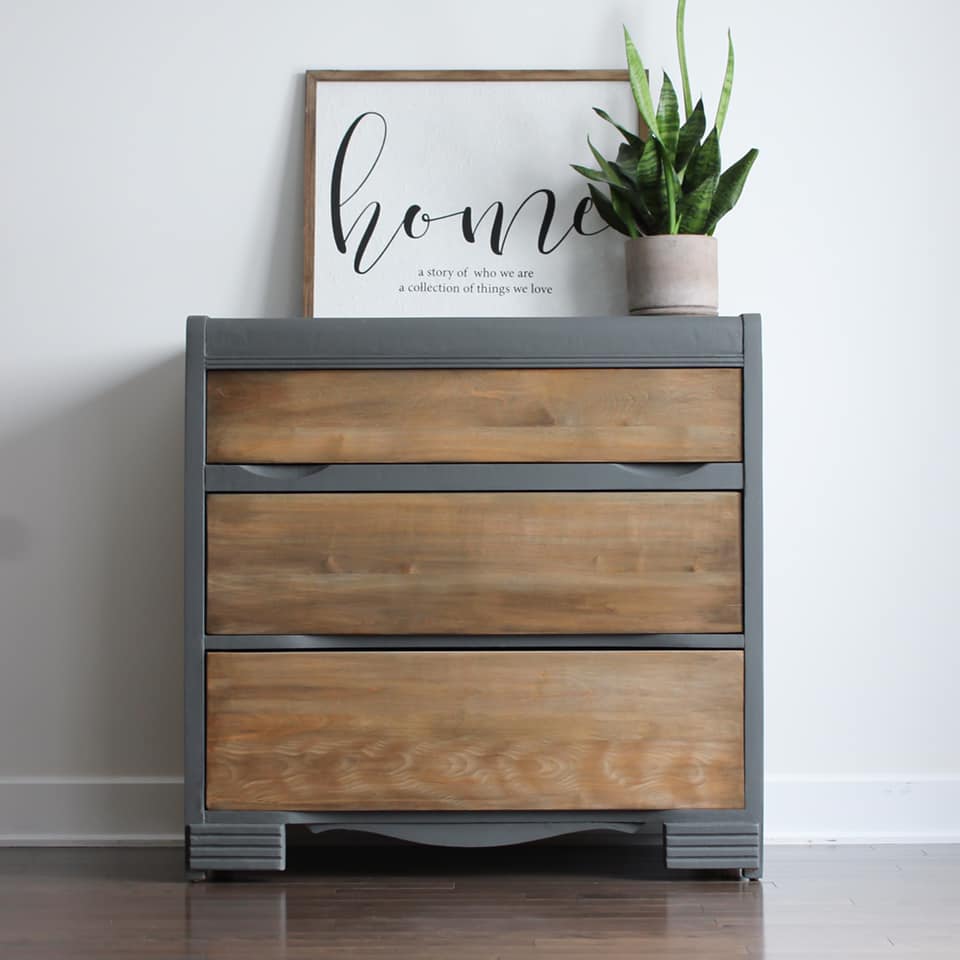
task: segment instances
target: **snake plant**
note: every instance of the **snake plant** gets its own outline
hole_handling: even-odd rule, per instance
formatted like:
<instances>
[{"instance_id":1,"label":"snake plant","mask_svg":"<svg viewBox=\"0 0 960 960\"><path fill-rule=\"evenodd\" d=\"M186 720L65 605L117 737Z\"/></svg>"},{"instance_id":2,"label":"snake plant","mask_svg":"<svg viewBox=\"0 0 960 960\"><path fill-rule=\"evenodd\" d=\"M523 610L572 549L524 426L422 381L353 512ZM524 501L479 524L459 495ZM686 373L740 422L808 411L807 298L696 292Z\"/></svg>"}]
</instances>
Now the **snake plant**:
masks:
<instances>
[{"instance_id":1,"label":"snake plant","mask_svg":"<svg viewBox=\"0 0 960 960\"><path fill-rule=\"evenodd\" d=\"M630 237L675 234L713 235L719 220L735 206L759 151L751 149L742 158L722 173L720 139L729 106L735 64L732 37L728 31L728 54L725 75L715 121L706 137L707 122L702 98L693 106L687 63L684 26L686 0L678 0L676 32L681 75L684 118L682 125L677 92L665 71L658 104L655 109L646 69L626 28L624 34L631 91L648 133L642 137L613 120L603 109L593 108L600 117L617 128L623 139L615 160L608 160L587 140L599 170L573 164L575 170L590 181L590 193L597 212L613 228Z\"/></svg>"}]
</instances>

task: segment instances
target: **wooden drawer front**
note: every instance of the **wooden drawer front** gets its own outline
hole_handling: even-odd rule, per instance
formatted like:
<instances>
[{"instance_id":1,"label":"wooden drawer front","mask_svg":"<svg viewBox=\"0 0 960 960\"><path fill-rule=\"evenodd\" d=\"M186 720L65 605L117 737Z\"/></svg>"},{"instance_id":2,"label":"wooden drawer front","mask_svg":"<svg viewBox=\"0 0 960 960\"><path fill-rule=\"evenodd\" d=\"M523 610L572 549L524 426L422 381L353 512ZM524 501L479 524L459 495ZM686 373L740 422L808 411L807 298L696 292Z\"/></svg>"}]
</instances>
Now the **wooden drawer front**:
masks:
<instances>
[{"instance_id":1,"label":"wooden drawer front","mask_svg":"<svg viewBox=\"0 0 960 960\"><path fill-rule=\"evenodd\" d=\"M742 629L741 510L740 493L593 493L265 494L214 494L207 497L207 630L214 634L513 634L738 632Z\"/></svg>"},{"instance_id":2,"label":"wooden drawer front","mask_svg":"<svg viewBox=\"0 0 960 960\"><path fill-rule=\"evenodd\" d=\"M401 370L211 371L207 380L207 458L217 463L464 462L610 461L713 462L741 460L741 372L736 369L532 369L528 370Z\"/></svg>"},{"instance_id":3,"label":"wooden drawer front","mask_svg":"<svg viewBox=\"0 0 960 960\"><path fill-rule=\"evenodd\" d=\"M207 806L212 809L263 810L521 810L735 808L743 807L743 656L741 651L607 652L588 651L472 652L336 652L210 653L207 658Z\"/></svg>"}]
</instances>

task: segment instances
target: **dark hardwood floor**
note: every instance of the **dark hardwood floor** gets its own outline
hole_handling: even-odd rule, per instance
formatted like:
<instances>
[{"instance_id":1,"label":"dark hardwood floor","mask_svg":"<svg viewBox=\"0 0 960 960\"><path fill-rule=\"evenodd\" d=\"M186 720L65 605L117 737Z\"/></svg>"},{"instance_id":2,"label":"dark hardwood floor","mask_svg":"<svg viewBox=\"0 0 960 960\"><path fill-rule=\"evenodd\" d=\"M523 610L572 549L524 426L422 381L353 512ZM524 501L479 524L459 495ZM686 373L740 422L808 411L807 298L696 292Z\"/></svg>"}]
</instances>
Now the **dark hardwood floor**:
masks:
<instances>
[{"instance_id":1,"label":"dark hardwood floor","mask_svg":"<svg viewBox=\"0 0 960 960\"><path fill-rule=\"evenodd\" d=\"M924 846L768 847L765 879L759 884L736 880L727 875L669 880L643 851L523 848L453 853L403 845L387 850L318 848L300 853L287 875L259 875L251 879L192 884L183 881L181 849L0 849L0 959L5 960L110 960L114 958L203 958L207 960L271 960L275 958L434 958L446 960L513 958L760 958L960 957L960 846Z\"/></svg>"}]
</instances>

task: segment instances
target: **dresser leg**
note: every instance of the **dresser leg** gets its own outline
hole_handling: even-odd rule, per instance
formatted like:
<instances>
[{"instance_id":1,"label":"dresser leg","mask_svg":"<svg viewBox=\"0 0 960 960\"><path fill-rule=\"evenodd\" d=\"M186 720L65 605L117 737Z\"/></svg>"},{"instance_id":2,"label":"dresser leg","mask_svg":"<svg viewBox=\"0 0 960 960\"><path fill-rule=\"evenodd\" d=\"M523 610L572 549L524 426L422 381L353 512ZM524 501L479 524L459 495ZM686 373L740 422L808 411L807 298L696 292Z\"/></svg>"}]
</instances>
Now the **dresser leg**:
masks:
<instances>
[{"instance_id":1,"label":"dresser leg","mask_svg":"<svg viewBox=\"0 0 960 960\"><path fill-rule=\"evenodd\" d=\"M206 824L190 824L187 833L187 859L188 879L204 879L192 875L217 870L238 870L281 871L285 869L285 826L281 824Z\"/></svg>"},{"instance_id":2,"label":"dresser leg","mask_svg":"<svg viewBox=\"0 0 960 960\"><path fill-rule=\"evenodd\" d=\"M680 822L664 823L664 849L667 869L740 869L748 879L759 879L761 872L760 823L746 821L732 822Z\"/></svg>"}]
</instances>

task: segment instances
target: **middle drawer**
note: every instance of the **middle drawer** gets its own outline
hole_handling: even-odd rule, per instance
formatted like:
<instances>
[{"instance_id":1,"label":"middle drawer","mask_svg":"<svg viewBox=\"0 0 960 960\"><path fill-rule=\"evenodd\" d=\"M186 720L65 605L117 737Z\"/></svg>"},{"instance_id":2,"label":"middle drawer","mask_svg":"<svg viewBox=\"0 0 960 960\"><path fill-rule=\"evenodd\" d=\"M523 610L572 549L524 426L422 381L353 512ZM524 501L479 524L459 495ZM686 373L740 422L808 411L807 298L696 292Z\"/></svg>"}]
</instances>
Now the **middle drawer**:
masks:
<instances>
[{"instance_id":1,"label":"middle drawer","mask_svg":"<svg viewBox=\"0 0 960 960\"><path fill-rule=\"evenodd\" d=\"M207 497L207 632L213 634L425 634L736 633L742 630L741 494L734 492L537 493L295 494L212 494Z\"/></svg>"}]
</instances>

